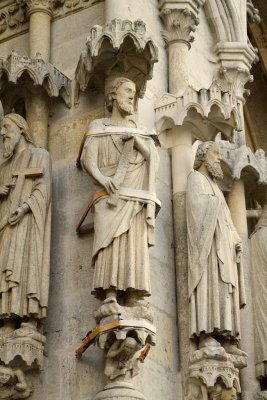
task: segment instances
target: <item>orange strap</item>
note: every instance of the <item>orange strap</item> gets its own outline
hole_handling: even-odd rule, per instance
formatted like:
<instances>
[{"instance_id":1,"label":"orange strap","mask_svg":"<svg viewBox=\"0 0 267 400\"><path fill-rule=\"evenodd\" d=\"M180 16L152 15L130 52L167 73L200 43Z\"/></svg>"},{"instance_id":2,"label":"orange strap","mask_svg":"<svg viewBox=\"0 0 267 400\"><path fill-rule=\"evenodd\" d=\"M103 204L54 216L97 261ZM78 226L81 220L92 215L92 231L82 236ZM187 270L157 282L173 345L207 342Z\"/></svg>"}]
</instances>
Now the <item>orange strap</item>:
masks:
<instances>
[{"instance_id":1,"label":"orange strap","mask_svg":"<svg viewBox=\"0 0 267 400\"><path fill-rule=\"evenodd\" d=\"M79 233L81 227L89 212L93 206L96 200L100 199L101 197L109 195L107 194L109 193L105 190L103 190L98 192L97 192L90 201L83 214L76 228L76 232Z\"/></svg>"},{"instance_id":2,"label":"orange strap","mask_svg":"<svg viewBox=\"0 0 267 400\"><path fill-rule=\"evenodd\" d=\"M93 342L98 335L104 332L120 327L120 321L118 320L99 327L98 327L92 331L91 330L83 340L82 345L76 351L76 357L80 359L82 355L86 350Z\"/></svg>"},{"instance_id":3,"label":"orange strap","mask_svg":"<svg viewBox=\"0 0 267 400\"><path fill-rule=\"evenodd\" d=\"M147 343L141 353L138 359L142 362L144 362L144 361L146 358L150 350L151 346L149 343Z\"/></svg>"}]
</instances>

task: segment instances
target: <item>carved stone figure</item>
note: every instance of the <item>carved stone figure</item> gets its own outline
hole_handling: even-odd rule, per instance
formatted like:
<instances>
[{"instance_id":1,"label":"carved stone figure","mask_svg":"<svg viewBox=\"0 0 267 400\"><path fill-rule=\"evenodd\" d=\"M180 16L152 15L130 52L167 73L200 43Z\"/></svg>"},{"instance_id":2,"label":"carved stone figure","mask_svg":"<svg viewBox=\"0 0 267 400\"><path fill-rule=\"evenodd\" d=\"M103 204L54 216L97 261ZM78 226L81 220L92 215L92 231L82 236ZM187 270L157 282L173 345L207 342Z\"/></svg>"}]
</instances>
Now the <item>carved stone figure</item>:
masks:
<instances>
[{"instance_id":1,"label":"carved stone figure","mask_svg":"<svg viewBox=\"0 0 267 400\"><path fill-rule=\"evenodd\" d=\"M240 307L245 306L245 298L241 259L242 245L231 218L230 212L223 195L216 181L222 179L223 175L220 165L221 158L219 145L214 142L205 142L198 147L194 167L194 171L190 173L188 180L187 197L188 252L189 268L190 328L190 337L200 337L202 345L211 336L219 340L227 352L238 355L245 355L236 347L240 334Z\"/></svg>"},{"instance_id":2,"label":"carved stone figure","mask_svg":"<svg viewBox=\"0 0 267 400\"><path fill-rule=\"evenodd\" d=\"M136 88L133 82L125 78L117 78L112 83L106 101L107 108L111 113L111 117L93 121L90 125L81 156L81 162L83 169L89 173L94 179L96 194L92 203L94 207L94 224L95 232L92 262L94 267L93 292L100 299L117 296L117 292L126 292L127 300L125 304L129 305L146 296L150 295L150 283L148 247L154 245L154 231L155 209L159 202L156 197L155 190L156 177L159 160L158 153L152 135L137 125L133 118Z\"/></svg>"},{"instance_id":3,"label":"carved stone figure","mask_svg":"<svg viewBox=\"0 0 267 400\"><path fill-rule=\"evenodd\" d=\"M50 236L51 180L51 166L49 154L46 150L36 147L29 132L29 128L25 120L19 114L8 114L1 120L1 136L3 140L4 156L5 160L0 169L0 303L0 318L2 326L0 330L1 339L19 327L23 329L36 329L38 320L42 320L47 315L49 278Z\"/></svg>"},{"instance_id":4,"label":"carved stone figure","mask_svg":"<svg viewBox=\"0 0 267 400\"><path fill-rule=\"evenodd\" d=\"M26 381L25 376L22 370L18 369L13 370L12 368L1 365L0 368L0 399L6 400L13 399L24 399L29 397L32 392L32 390L29 386Z\"/></svg>"},{"instance_id":5,"label":"carved stone figure","mask_svg":"<svg viewBox=\"0 0 267 400\"><path fill-rule=\"evenodd\" d=\"M250 239L253 282L254 292L253 290L254 308L255 334L255 340L256 374L259 380L267 377L267 206L265 205L263 212Z\"/></svg>"},{"instance_id":6,"label":"carved stone figure","mask_svg":"<svg viewBox=\"0 0 267 400\"><path fill-rule=\"evenodd\" d=\"M137 375L139 361L137 356L135 357L136 353L140 350L142 346L137 342L137 340L131 337L127 337L126 339L114 342L111 346L107 353L106 358L105 374L109 377L110 380L113 380L120 376L124 376L129 372L133 376Z\"/></svg>"}]
</instances>

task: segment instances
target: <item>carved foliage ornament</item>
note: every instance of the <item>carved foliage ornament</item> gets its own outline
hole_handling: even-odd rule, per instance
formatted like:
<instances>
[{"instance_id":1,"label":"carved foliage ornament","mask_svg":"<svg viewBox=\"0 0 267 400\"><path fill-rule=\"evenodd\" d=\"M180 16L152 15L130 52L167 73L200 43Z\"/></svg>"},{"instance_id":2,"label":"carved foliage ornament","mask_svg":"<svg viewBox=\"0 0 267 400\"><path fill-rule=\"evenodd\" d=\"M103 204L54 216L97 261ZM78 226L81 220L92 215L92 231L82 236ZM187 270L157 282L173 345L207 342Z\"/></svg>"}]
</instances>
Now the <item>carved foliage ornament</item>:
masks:
<instances>
[{"instance_id":1,"label":"carved foliage ornament","mask_svg":"<svg viewBox=\"0 0 267 400\"><path fill-rule=\"evenodd\" d=\"M169 44L173 42L182 42L187 44L189 48L191 47L190 43L194 41L194 36L190 34L196 31L196 28L199 23L199 19L195 15L193 12L186 8L182 10L166 8L167 9L162 10L160 14L165 24L166 30L162 31L163 39Z\"/></svg>"},{"instance_id":2,"label":"carved foliage ornament","mask_svg":"<svg viewBox=\"0 0 267 400\"><path fill-rule=\"evenodd\" d=\"M248 19L250 23L256 23L256 24L260 23L261 19L259 14L259 10L255 8L251 0L247 0L247 13Z\"/></svg>"},{"instance_id":3,"label":"carved foliage ornament","mask_svg":"<svg viewBox=\"0 0 267 400\"><path fill-rule=\"evenodd\" d=\"M23 25L26 21L25 9L24 5L16 4L10 5L7 9L1 10L0 17L0 35L6 31L8 29L15 30L21 25Z\"/></svg>"}]
</instances>

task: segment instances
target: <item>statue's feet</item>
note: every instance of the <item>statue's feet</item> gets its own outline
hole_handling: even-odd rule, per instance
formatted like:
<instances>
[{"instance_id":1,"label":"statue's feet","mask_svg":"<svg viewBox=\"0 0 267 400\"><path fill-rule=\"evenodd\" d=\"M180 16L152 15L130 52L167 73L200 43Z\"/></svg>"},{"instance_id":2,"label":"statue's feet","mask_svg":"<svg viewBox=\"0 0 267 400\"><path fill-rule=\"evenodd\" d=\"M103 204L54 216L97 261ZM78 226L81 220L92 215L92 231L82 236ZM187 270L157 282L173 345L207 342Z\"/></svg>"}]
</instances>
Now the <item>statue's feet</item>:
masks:
<instances>
[{"instance_id":1,"label":"statue's feet","mask_svg":"<svg viewBox=\"0 0 267 400\"><path fill-rule=\"evenodd\" d=\"M224 343L223 346L225 350L228 354L230 354L238 356L247 356L247 353L238 348L237 345L236 345L229 343Z\"/></svg>"},{"instance_id":2,"label":"statue's feet","mask_svg":"<svg viewBox=\"0 0 267 400\"><path fill-rule=\"evenodd\" d=\"M215 339L210 335L204 335L200 337L199 348L212 347L221 347L221 344Z\"/></svg>"}]
</instances>

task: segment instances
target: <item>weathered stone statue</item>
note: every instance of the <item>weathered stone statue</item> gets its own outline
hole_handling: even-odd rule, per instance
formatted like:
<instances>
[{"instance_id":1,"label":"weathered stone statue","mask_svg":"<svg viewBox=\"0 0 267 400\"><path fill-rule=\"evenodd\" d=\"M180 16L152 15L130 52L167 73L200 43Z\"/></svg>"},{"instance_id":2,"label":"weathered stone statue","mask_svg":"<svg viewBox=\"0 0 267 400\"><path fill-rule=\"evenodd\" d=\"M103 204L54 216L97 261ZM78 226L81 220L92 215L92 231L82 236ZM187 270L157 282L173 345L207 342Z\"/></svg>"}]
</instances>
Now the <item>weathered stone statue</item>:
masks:
<instances>
[{"instance_id":1,"label":"weathered stone statue","mask_svg":"<svg viewBox=\"0 0 267 400\"><path fill-rule=\"evenodd\" d=\"M93 121L90 125L81 156L81 162L83 169L89 173L94 179L96 194L93 201L94 211L94 230L93 265L94 269L93 292L100 299L117 296L118 292L126 292L126 305L133 304L137 300L150 295L150 283L148 247L154 245L154 231L155 209L158 202L155 192L156 178L159 160L158 153L152 135L145 130L139 128L133 117L136 92L135 84L131 80L124 78L117 78L112 83L107 95L106 104L107 108L111 113L111 117Z\"/></svg>"},{"instance_id":2,"label":"weathered stone statue","mask_svg":"<svg viewBox=\"0 0 267 400\"><path fill-rule=\"evenodd\" d=\"M254 287L253 294L255 330L255 339L256 375L260 381L267 377L267 206L265 205L263 212L250 239L252 265L253 287Z\"/></svg>"},{"instance_id":3,"label":"weathered stone statue","mask_svg":"<svg viewBox=\"0 0 267 400\"><path fill-rule=\"evenodd\" d=\"M212 141L203 143L198 147L193 172L189 174L186 198L188 257L188 264L190 337L198 342L199 349L191 353L189 359L188 400L221 398L226 399L236 399L241 390L239 379L239 369L244 368L247 364L246 354L237 347L240 337L240 307L245 305L244 281L241 260L242 245L241 240L233 224L230 213L223 194L216 182L224 177L220 164L221 157L219 145Z\"/></svg>"},{"instance_id":4,"label":"weathered stone statue","mask_svg":"<svg viewBox=\"0 0 267 400\"><path fill-rule=\"evenodd\" d=\"M240 307L244 306L245 300L242 272L240 267L242 246L241 241L233 224L229 210L223 195L216 181L222 179L223 175L220 165L220 152L219 145L213 142L205 142L198 147L193 171L188 177L187 198L188 250L189 266L190 325L190 334L192 338L196 336L200 337L202 345L210 335L219 340L224 346L227 352L237 354L243 353L234 346L240 337Z\"/></svg>"},{"instance_id":5,"label":"weathered stone statue","mask_svg":"<svg viewBox=\"0 0 267 400\"><path fill-rule=\"evenodd\" d=\"M0 318L2 326L0 330L1 338L20 328L20 336L23 336L22 328L36 330L38 321L42 320L47 315L49 278L50 234L51 182L51 166L49 154L46 150L36 147L29 132L29 128L24 118L17 114L8 114L1 120L1 135L3 142L5 160L0 169L0 303Z\"/></svg>"}]
</instances>

